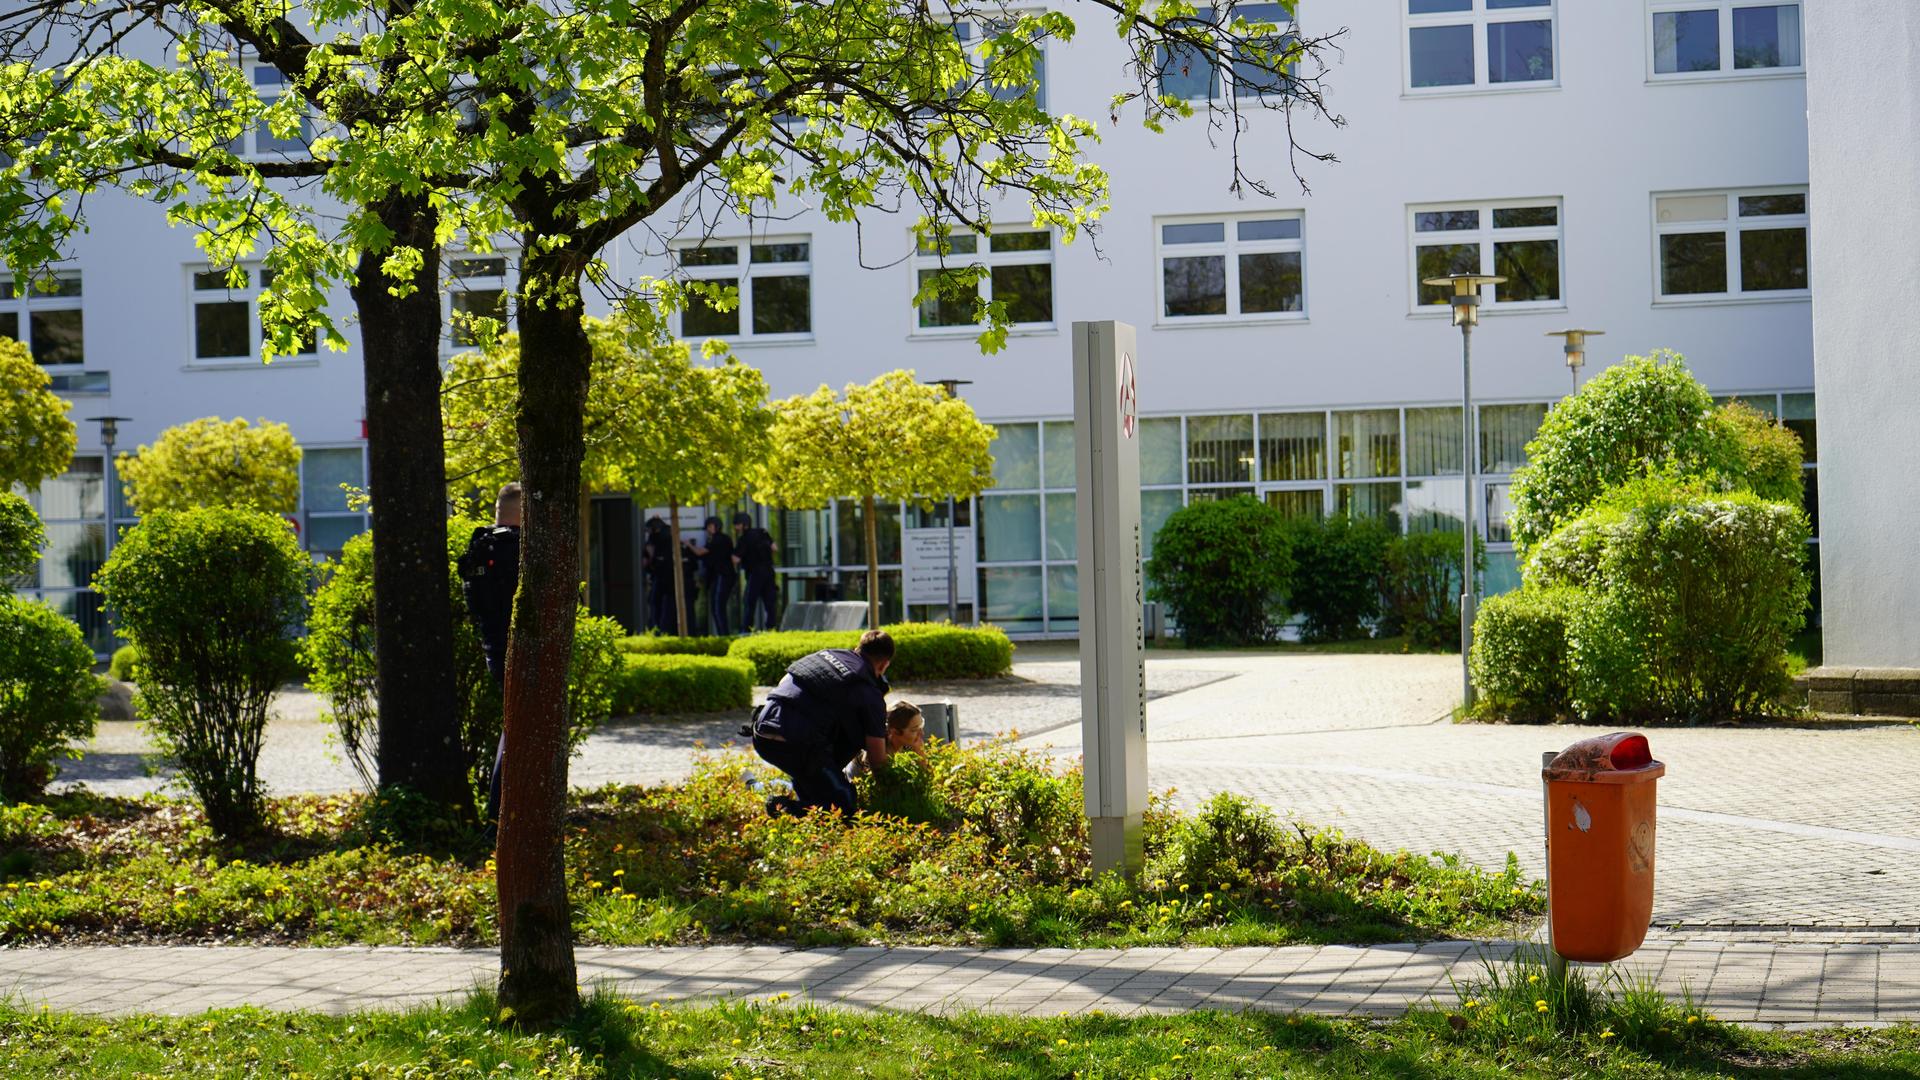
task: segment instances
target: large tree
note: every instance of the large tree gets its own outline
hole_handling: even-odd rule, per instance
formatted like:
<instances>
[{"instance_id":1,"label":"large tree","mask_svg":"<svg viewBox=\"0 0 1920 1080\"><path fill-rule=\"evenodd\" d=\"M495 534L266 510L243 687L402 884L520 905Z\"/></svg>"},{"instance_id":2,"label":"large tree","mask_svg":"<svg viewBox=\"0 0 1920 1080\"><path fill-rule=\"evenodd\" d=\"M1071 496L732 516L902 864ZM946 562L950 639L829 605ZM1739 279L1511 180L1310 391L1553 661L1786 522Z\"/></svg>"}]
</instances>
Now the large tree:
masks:
<instances>
[{"instance_id":1,"label":"large tree","mask_svg":"<svg viewBox=\"0 0 1920 1080\"><path fill-rule=\"evenodd\" d=\"M299 506L301 450L287 425L263 420L253 425L243 418L206 417L165 429L154 443L120 455L116 464L126 488L127 500L136 513L144 515L159 510L182 510L200 506L244 506L284 515L293 513Z\"/></svg>"},{"instance_id":2,"label":"large tree","mask_svg":"<svg viewBox=\"0 0 1920 1080\"><path fill-rule=\"evenodd\" d=\"M893 371L863 385L848 385L843 397L824 385L814 392L777 403L773 454L754 486L760 500L794 508L821 507L834 498L858 498L863 512L869 626L881 626L876 501L915 501L930 507L935 499L969 499L993 483L990 445L995 429L979 421L969 405L940 386L919 382L911 371Z\"/></svg>"},{"instance_id":3,"label":"large tree","mask_svg":"<svg viewBox=\"0 0 1920 1080\"><path fill-rule=\"evenodd\" d=\"M517 442L527 510L506 684L506 760L498 860L503 1008L524 1022L547 1023L578 1005L561 841L566 789L566 672L574 624L584 417L593 351L582 321L585 283L612 291L630 283L629 303L682 304L689 288L670 282L612 282L601 253L638 224L668 234L697 219L709 193L730 212L765 213L782 196L804 200L832 221L852 220L868 209L916 211L922 238L941 242L955 227L988 232L995 218L1058 229L1068 241L1105 209L1107 175L1087 158L1097 125L1073 114L1051 115L1031 92L1045 44L1070 40L1076 25L1065 11L1016 11L1002 3L896 4L888 0L442 0L324 0L302 16L247 0L159 0L132 8L94 0L41 0L31 18L84 24L78 74L64 33L50 73L9 69L0 133L50 109L65 115L55 149L0 137L16 163L0 172L0 212L50 175L67 190L119 175L92 153L92 140L141 148L189 140L188 166L221 161L165 191L177 219L217 223L206 235L210 249L237 257L270 232L275 276L266 316L279 342L307 330L324 282L349 276L376 252L387 295L416 296L433 247L458 236L519 241ZM1223 90L1205 108L1236 148L1252 111L1323 113L1316 53L1324 41L1224 7L1076 0L1116 28L1126 53L1110 108L1137 105L1151 128L1194 111L1158 91L1163 73L1203 65L1218 73ZM338 229L220 149L254 121L286 133L295 118L285 99L269 108L216 49L195 53L218 31L279 68L336 126L313 147L325 191L350 208ZM100 64L143 22L165 31L168 50L206 64ZM429 235L373 211L384 199L415 199L437 218ZM949 291L977 281L985 268L973 264L932 280ZM1003 312L985 303L983 345L998 344ZM1231 183L1266 190L1231 156ZM48 220L17 210L30 240ZM438 533L421 550L440 559Z\"/></svg>"},{"instance_id":4,"label":"large tree","mask_svg":"<svg viewBox=\"0 0 1920 1080\"><path fill-rule=\"evenodd\" d=\"M50 391L50 376L33 358L26 347L10 339L0 338L0 492L19 485L36 492L44 481L66 471L77 445L76 427L68 415L72 404Z\"/></svg>"}]
</instances>

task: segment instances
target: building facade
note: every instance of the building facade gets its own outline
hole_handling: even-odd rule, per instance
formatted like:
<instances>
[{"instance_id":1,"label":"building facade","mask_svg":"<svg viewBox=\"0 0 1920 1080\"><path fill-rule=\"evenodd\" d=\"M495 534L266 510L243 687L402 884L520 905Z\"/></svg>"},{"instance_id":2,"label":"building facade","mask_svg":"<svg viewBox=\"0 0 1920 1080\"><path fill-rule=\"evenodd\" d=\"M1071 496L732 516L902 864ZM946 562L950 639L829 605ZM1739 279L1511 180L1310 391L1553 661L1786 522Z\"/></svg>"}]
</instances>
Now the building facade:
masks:
<instances>
[{"instance_id":1,"label":"building facade","mask_svg":"<svg viewBox=\"0 0 1920 1080\"><path fill-rule=\"evenodd\" d=\"M1245 171L1271 184L1275 198L1231 193L1228 137L1198 117L1158 135L1107 114L1125 56L1111 35L1087 32L1047 53L1039 92L1049 110L1103 118L1094 156L1112 175L1112 211L1076 241L1025 225L1020 204L1008 203L991 237L958 236L949 260L985 263L987 295L1006 303L1015 325L1004 351L982 356L967 304L911 302L940 258L914 249L908 215L871 213L856 229L783 202L776 221L705 217L701 233L624 242L607 256L618 280L679 273L739 285L740 309L679 315L684 337L722 337L783 396L909 367L925 379L970 379L962 393L999 430L995 489L956 511L975 530L977 603L961 610L1023 634L1070 634L1077 628L1069 324L1112 317L1138 327L1146 532L1186 501L1249 492L1293 514L1374 514L1406 529L1460 528L1463 468L1471 471L1490 553L1489 590L1517 581L1504 524L1506 482L1549 404L1573 386L1552 331L1573 325L1607 332L1589 345L1587 377L1618 356L1675 348L1715 394L1748 399L1801 432L1815 478L1806 100L1800 5L1714 0L1387 0L1337 6L1306 0L1298 18L1309 36L1345 28L1326 79L1328 103L1346 125L1298 124L1300 143L1338 162L1299 161L1307 190L1294 180L1283 116L1250 109L1236 147ZM0 327L27 339L84 417L119 414L122 450L199 415L262 417L289 423L307 451L301 536L319 554L366 526L339 491L364 476L357 346L262 365L249 354L257 333L258 268L237 288L152 206L100 198L59 291L0 302ZM76 468L39 497L55 544L31 588L66 608L105 643L87 580L104 552L107 516L98 431L84 420ZM863 594L863 526L851 504L816 512L771 511L788 599ZM1474 460L1461 461L1459 335L1423 278L1462 269L1501 273L1475 337L1475 387L1481 434ZM613 495L595 507L594 604L626 619L636 609L636 507ZM490 311L514 286L514 257L450 256L447 311ZM894 506L880 524L883 599L896 616L943 616L945 604L908 608L901 593L902 527L942 523L944 510ZM1197 100L1231 91L1216 72L1182 69L1161 90Z\"/></svg>"}]
</instances>

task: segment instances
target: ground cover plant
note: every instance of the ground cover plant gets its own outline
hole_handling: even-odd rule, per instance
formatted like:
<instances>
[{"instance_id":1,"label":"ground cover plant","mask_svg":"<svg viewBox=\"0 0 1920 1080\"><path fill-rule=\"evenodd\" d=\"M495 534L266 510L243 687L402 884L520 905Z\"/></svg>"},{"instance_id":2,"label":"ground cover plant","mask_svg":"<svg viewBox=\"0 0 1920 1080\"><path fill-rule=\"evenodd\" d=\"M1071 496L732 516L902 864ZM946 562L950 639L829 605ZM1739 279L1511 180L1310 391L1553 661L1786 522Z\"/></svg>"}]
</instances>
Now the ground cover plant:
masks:
<instances>
[{"instance_id":1,"label":"ground cover plant","mask_svg":"<svg viewBox=\"0 0 1920 1080\"><path fill-rule=\"evenodd\" d=\"M1920 1032L1911 1027L1773 1034L1735 1029L1662 1001L1657 1014L1669 1037L1635 1043L1624 1024L1562 1033L1546 1012L1521 1029L1466 1018L1480 1010L1422 1008L1386 1025L1293 1015L1204 1011L1127 1019L1099 1013L1060 1018L848 1012L780 999L672 1007L602 992L588 998L578 1016L552 1033L530 1034L497 1024L498 1002L484 994L452 1006L332 1017L237 1008L184 1017L92 1017L0 1005L0 1070L18 1078L191 1075L359 1076L374 1080L509 1077L597 1080L613 1077L795 1078L825 1076L1003 1078L1421 1077L1436 1080L1506 1077L1775 1077L1802 1080L1883 1080L1920 1071Z\"/></svg>"},{"instance_id":2,"label":"ground cover plant","mask_svg":"<svg viewBox=\"0 0 1920 1080\"><path fill-rule=\"evenodd\" d=\"M608 788L574 795L565 831L575 934L583 941L608 944L774 941L808 944L906 942L1061 946L1386 941L1501 932L1541 909L1539 896L1513 863L1497 874L1410 854L1390 855L1335 835L1284 822L1242 800L1223 795L1196 814L1177 814L1162 797L1148 816L1148 870L1137 886L1090 874L1079 776L997 745L969 750L937 744L926 763L904 755L902 768L863 781L862 805L880 809L849 824L824 817L769 819L744 774L764 771L741 755L711 759L682 785ZM264 803L267 828L244 844L220 841L190 801L109 799L80 793L0 810L0 943L164 940L474 944L496 940L493 876L481 842L402 846L387 824L410 810L356 796L273 798Z\"/></svg>"}]
</instances>

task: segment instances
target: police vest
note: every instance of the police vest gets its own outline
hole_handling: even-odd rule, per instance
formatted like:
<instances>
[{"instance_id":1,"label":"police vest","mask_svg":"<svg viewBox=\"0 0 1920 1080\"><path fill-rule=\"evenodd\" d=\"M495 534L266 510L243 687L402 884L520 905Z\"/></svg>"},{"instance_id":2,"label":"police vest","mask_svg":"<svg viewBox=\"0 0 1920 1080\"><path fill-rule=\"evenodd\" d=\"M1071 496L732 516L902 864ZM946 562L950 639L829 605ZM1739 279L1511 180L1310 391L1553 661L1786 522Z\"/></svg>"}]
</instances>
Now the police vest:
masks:
<instances>
[{"instance_id":1,"label":"police vest","mask_svg":"<svg viewBox=\"0 0 1920 1080\"><path fill-rule=\"evenodd\" d=\"M841 650L822 650L801 658L788 668L786 674L794 680L807 697L801 706L818 715L814 710L846 710L855 706L858 687L871 686L885 693L886 689L884 682L872 675L863 662L848 660L849 653Z\"/></svg>"}]
</instances>

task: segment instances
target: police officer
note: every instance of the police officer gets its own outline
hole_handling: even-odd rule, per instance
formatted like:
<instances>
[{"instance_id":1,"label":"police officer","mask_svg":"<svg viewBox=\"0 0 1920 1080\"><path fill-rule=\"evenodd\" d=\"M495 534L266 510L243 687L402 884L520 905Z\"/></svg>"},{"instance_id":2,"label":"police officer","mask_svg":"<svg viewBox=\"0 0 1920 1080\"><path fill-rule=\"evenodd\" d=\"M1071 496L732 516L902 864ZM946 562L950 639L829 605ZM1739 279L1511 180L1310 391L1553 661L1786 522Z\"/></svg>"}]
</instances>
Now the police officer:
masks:
<instances>
[{"instance_id":1,"label":"police officer","mask_svg":"<svg viewBox=\"0 0 1920 1080\"><path fill-rule=\"evenodd\" d=\"M854 650L828 649L804 657L792 664L756 716L751 740L758 756L790 776L796 797L767 799L767 813L797 815L816 808L831 808L845 814L854 813L854 790L843 770L864 750L868 764L875 769L886 766L889 755L885 673L894 655L894 641L885 631L871 630L863 634Z\"/></svg>"},{"instance_id":2,"label":"police officer","mask_svg":"<svg viewBox=\"0 0 1920 1080\"><path fill-rule=\"evenodd\" d=\"M753 525L751 516L743 511L733 516L733 526L736 534L735 561L746 577L742 611L742 632L750 632L756 629L773 629L777 625L776 602L776 580L773 539L767 530ZM764 618L757 618L763 612Z\"/></svg>"},{"instance_id":3,"label":"police officer","mask_svg":"<svg viewBox=\"0 0 1920 1080\"><path fill-rule=\"evenodd\" d=\"M719 516L709 516L705 521L705 546L689 542L688 550L700 560L703 578L708 590L711 633L717 636L728 636L728 606L736 586L738 573L734 556L734 545Z\"/></svg>"},{"instance_id":4,"label":"police officer","mask_svg":"<svg viewBox=\"0 0 1920 1080\"><path fill-rule=\"evenodd\" d=\"M504 484L497 495L494 525L475 529L457 565L468 610L480 638L487 669L497 687L503 687L513 601L517 588L519 549L522 515L522 486L516 481ZM504 747L504 732L497 747L487 806L487 822L497 821Z\"/></svg>"}]
</instances>

